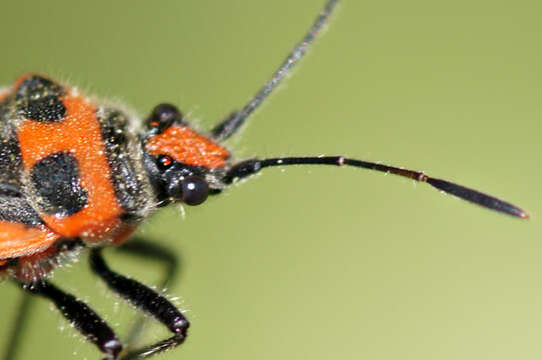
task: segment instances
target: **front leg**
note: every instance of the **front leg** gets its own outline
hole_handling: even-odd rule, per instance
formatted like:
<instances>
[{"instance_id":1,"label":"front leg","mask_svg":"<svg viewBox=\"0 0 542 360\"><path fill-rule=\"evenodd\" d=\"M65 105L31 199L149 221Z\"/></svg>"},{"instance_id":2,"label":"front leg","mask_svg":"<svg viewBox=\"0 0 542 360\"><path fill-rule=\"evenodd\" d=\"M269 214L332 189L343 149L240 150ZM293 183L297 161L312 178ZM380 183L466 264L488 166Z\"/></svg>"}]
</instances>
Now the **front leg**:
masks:
<instances>
[{"instance_id":1,"label":"front leg","mask_svg":"<svg viewBox=\"0 0 542 360\"><path fill-rule=\"evenodd\" d=\"M101 249L91 249L90 262L92 271L105 281L109 288L138 309L147 313L166 326L174 335L171 337L148 346L135 350L121 357L124 359L129 359L138 357L143 358L175 347L183 343L186 338L189 322L179 310L169 301L155 291L137 281L116 273L109 269L102 256Z\"/></svg>"},{"instance_id":2,"label":"front leg","mask_svg":"<svg viewBox=\"0 0 542 360\"><path fill-rule=\"evenodd\" d=\"M116 249L131 256L139 257L144 260L152 260L162 265L163 269L163 273L161 281L158 285L158 289L163 289L170 286L173 282L180 269L181 265L177 256L169 249L155 242L139 237L134 237ZM133 345L137 343L138 339L141 335L146 318L140 313L132 325L124 342L125 350L129 352Z\"/></svg>"}]
</instances>

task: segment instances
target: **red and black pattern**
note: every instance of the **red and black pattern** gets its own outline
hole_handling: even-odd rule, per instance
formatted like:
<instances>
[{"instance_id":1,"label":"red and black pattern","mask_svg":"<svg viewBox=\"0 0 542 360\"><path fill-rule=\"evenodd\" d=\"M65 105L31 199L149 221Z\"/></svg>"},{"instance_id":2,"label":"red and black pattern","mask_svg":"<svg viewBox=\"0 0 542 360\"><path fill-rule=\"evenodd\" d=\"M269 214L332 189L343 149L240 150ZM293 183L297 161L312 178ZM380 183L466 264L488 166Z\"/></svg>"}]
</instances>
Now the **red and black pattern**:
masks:
<instances>
[{"instance_id":1,"label":"red and black pattern","mask_svg":"<svg viewBox=\"0 0 542 360\"><path fill-rule=\"evenodd\" d=\"M19 78L11 91L5 94L0 105L0 116L2 131L0 146L0 261L17 258L17 266L24 266L25 258L46 250L61 239L79 239L89 243L109 243L123 241L134 228L135 224L147 214L155 200L149 181L143 174L142 163L138 151L138 138L127 130L128 123L126 117L118 111L101 108L50 79L40 75L30 75ZM34 271L35 276L42 276L45 271Z\"/></svg>"},{"instance_id":2,"label":"red and black pattern","mask_svg":"<svg viewBox=\"0 0 542 360\"><path fill-rule=\"evenodd\" d=\"M179 202L189 205L198 205L236 181L253 175L268 167L296 165L320 165L347 166L389 173L426 183L442 191L492 210L522 218L529 217L522 209L500 199L448 181L430 177L422 172L339 156L285 157L247 160L233 163L229 151L219 143L236 134L250 116L267 98L304 54L324 25L339 0L328 0L311 28L269 80L240 110L234 111L211 130L208 136L193 129L175 106L168 104L157 105L139 129L124 112L113 107L101 106L82 96L75 90L42 75L32 74L19 78L13 87L0 93L0 273L9 276L29 293L44 297L54 303L64 317L104 354L108 360L146 357L174 347L184 342L189 324L181 312L163 296L145 285L112 271L102 257L102 247L124 244L119 248L141 256L156 258L169 264L168 275L173 275L175 268L175 258L155 244L142 241L125 242L139 223L157 207ZM87 305L49 282L45 275L65 260L78 256L79 250L90 248L90 268L115 292L138 309L149 314L172 332L172 336L149 346L123 352L123 344L105 321Z\"/></svg>"}]
</instances>

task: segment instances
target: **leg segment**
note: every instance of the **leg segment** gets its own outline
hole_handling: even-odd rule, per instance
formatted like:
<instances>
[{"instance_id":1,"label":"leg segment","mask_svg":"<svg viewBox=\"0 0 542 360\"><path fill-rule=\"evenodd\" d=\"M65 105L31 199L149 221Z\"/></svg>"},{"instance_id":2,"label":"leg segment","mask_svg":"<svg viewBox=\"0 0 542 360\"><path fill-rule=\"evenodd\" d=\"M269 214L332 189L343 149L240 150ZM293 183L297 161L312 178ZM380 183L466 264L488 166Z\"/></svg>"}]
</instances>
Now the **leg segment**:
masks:
<instances>
[{"instance_id":1,"label":"leg segment","mask_svg":"<svg viewBox=\"0 0 542 360\"><path fill-rule=\"evenodd\" d=\"M101 249L93 249L91 252L90 261L92 270L105 281L109 288L137 308L149 314L166 326L174 335L167 339L129 353L122 358L127 359L138 357L145 357L170 349L183 343L186 337L189 322L175 306L164 297L160 295L148 287L134 280L113 272L106 264L101 253Z\"/></svg>"},{"instance_id":2,"label":"leg segment","mask_svg":"<svg viewBox=\"0 0 542 360\"><path fill-rule=\"evenodd\" d=\"M119 251L147 260L151 259L165 265L162 281L158 285L161 289L165 288L172 283L180 268L178 258L168 249L154 242L148 241L143 238L135 237L118 248ZM126 351L130 351L131 347L138 343L138 339L142 332L146 318L142 315L138 315L128 334L124 343Z\"/></svg>"},{"instance_id":3,"label":"leg segment","mask_svg":"<svg viewBox=\"0 0 542 360\"><path fill-rule=\"evenodd\" d=\"M42 296L52 301L66 319L78 329L86 338L97 346L101 351L107 355L104 360L115 360L122 349L122 345L110 327L94 311L83 302L78 300L72 295L62 291L47 281L40 281L30 284L22 284L23 289L32 294Z\"/></svg>"},{"instance_id":4,"label":"leg segment","mask_svg":"<svg viewBox=\"0 0 542 360\"><path fill-rule=\"evenodd\" d=\"M166 267L162 281L159 286L163 288L172 283L179 270L180 266L178 259L170 250L155 243L138 237L134 237L118 248L119 251L140 257L146 259L152 259L164 264Z\"/></svg>"}]
</instances>

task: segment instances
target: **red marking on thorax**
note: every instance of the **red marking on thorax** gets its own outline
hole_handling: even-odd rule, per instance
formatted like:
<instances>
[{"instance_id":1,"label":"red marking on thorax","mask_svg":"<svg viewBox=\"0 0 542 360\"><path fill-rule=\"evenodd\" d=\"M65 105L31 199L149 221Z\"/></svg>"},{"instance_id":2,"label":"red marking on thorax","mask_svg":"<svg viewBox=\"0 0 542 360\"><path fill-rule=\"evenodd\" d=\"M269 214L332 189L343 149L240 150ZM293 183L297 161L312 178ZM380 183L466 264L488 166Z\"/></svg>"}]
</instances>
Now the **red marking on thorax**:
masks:
<instances>
[{"instance_id":1,"label":"red marking on thorax","mask_svg":"<svg viewBox=\"0 0 542 360\"><path fill-rule=\"evenodd\" d=\"M72 215L63 217L53 215L39 214L50 228L63 236L70 237L81 237L85 239L99 241L114 231L120 223L119 216L122 212L115 196L108 162L95 107L83 98L68 94L61 99L66 109L66 116L62 121L55 123L49 123L26 120L18 127L18 136L20 144L24 168L27 173L31 170L35 163L48 156L61 151L68 151L78 159L81 186L87 190L88 203L83 209Z\"/></svg>"},{"instance_id":2,"label":"red marking on thorax","mask_svg":"<svg viewBox=\"0 0 542 360\"><path fill-rule=\"evenodd\" d=\"M227 164L226 161L230 155L228 151L216 143L186 126L180 126L172 125L163 132L149 139L146 145L146 150L152 155L167 155L177 161L187 165L196 166L202 166L209 169L223 167Z\"/></svg>"}]
</instances>

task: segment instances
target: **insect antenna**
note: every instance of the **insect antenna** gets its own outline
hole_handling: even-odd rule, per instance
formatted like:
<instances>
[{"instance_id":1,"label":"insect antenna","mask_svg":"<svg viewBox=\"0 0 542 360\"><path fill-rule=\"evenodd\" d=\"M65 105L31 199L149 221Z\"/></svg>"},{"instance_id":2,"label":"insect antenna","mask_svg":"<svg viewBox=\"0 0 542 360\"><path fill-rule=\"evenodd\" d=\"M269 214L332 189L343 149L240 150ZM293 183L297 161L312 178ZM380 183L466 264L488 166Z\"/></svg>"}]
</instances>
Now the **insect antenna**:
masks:
<instances>
[{"instance_id":1,"label":"insect antenna","mask_svg":"<svg viewBox=\"0 0 542 360\"><path fill-rule=\"evenodd\" d=\"M294 67L305 54L308 48L314 41L317 36L323 29L328 20L339 1L340 0L328 0L324 8L323 8L311 27L302 40L294 47L280 66L273 74L271 78L263 86L244 106L241 110L233 111L227 119L220 123L211 130L211 134L216 141L223 141L235 134L240 127L244 124L246 120L268 97L288 74L290 70Z\"/></svg>"},{"instance_id":2,"label":"insect antenna","mask_svg":"<svg viewBox=\"0 0 542 360\"><path fill-rule=\"evenodd\" d=\"M348 158L341 156L322 156L320 157L283 157L263 159L252 159L240 162L232 167L226 174L223 180L227 184L231 184L234 180L243 178L259 172L262 168L277 166L300 165L322 165L349 166L377 171L396 175L412 179L419 182L425 182L442 191L467 201L498 212L525 219L529 218L529 215L522 209L510 203L497 198L446 180L430 177L423 172L411 170L360 160Z\"/></svg>"}]
</instances>

